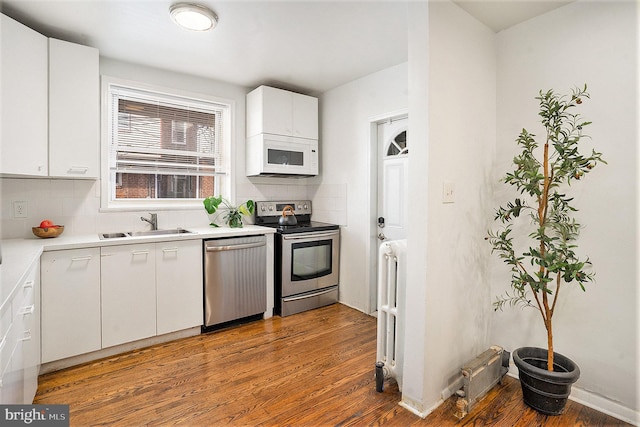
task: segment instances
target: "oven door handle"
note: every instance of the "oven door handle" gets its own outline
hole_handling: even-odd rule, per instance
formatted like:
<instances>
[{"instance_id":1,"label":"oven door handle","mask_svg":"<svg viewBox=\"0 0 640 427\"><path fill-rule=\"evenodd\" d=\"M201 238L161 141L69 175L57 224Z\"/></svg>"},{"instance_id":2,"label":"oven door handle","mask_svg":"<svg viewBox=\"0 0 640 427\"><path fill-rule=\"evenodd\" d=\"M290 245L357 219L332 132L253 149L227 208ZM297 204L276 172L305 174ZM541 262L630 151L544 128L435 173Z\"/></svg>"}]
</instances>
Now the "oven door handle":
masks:
<instances>
[{"instance_id":1,"label":"oven door handle","mask_svg":"<svg viewBox=\"0 0 640 427\"><path fill-rule=\"evenodd\" d=\"M333 237L339 235L339 231L332 231L334 232L324 233L320 232L312 233L305 233L287 234L283 235L283 240L297 240L313 238L314 239L328 237Z\"/></svg>"},{"instance_id":2,"label":"oven door handle","mask_svg":"<svg viewBox=\"0 0 640 427\"><path fill-rule=\"evenodd\" d=\"M299 296L287 297L282 298L283 302L290 302L305 299L322 295L332 292L336 291L336 287L334 285L334 287L315 293L310 293Z\"/></svg>"}]
</instances>

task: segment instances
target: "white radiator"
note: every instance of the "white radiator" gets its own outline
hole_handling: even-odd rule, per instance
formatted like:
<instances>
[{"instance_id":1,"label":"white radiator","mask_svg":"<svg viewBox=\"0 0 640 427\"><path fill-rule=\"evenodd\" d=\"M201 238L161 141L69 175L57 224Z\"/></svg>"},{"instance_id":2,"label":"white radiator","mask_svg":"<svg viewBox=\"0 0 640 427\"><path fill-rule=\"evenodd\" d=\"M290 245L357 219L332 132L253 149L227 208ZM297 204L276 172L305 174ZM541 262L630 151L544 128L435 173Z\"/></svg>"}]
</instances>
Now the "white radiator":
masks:
<instances>
[{"instance_id":1,"label":"white radiator","mask_svg":"<svg viewBox=\"0 0 640 427\"><path fill-rule=\"evenodd\" d=\"M378 266L377 343L376 388L378 392L382 392L384 379L394 378L402 391L404 340L404 304L406 281L406 240L396 240L383 243L379 249Z\"/></svg>"}]
</instances>

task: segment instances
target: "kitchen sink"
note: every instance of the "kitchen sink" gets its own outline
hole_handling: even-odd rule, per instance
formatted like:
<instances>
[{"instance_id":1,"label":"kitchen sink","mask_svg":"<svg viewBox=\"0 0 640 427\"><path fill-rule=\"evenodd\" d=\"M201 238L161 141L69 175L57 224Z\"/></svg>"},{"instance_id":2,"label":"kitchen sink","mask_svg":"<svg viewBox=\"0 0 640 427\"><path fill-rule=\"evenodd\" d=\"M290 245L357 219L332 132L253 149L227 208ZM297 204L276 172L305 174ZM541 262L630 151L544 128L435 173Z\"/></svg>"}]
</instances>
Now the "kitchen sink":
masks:
<instances>
[{"instance_id":1,"label":"kitchen sink","mask_svg":"<svg viewBox=\"0 0 640 427\"><path fill-rule=\"evenodd\" d=\"M178 234L193 233L191 231L179 228L174 229L170 229L152 230L145 231L127 232L105 233L100 233L98 238L103 239L125 238L132 237L157 236Z\"/></svg>"},{"instance_id":2,"label":"kitchen sink","mask_svg":"<svg viewBox=\"0 0 640 427\"><path fill-rule=\"evenodd\" d=\"M127 237L129 236L125 233L119 232L117 233L100 233L99 236L100 239L104 239L121 238Z\"/></svg>"}]
</instances>

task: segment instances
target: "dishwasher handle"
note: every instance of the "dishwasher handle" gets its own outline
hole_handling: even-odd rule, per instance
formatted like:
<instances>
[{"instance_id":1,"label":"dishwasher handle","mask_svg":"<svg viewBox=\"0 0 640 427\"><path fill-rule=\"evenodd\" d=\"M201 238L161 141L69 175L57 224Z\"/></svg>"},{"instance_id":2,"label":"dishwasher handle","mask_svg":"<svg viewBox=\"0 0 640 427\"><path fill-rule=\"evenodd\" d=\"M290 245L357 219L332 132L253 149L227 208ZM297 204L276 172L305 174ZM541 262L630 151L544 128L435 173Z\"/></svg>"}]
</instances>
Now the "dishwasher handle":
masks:
<instances>
[{"instance_id":1,"label":"dishwasher handle","mask_svg":"<svg viewBox=\"0 0 640 427\"><path fill-rule=\"evenodd\" d=\"M258 247L265 246L267 242L261 242L241 244L236 244L221 246L206 246L206 252L215 252L235 250L245 249Z\"/></svg>"}]
</instances>

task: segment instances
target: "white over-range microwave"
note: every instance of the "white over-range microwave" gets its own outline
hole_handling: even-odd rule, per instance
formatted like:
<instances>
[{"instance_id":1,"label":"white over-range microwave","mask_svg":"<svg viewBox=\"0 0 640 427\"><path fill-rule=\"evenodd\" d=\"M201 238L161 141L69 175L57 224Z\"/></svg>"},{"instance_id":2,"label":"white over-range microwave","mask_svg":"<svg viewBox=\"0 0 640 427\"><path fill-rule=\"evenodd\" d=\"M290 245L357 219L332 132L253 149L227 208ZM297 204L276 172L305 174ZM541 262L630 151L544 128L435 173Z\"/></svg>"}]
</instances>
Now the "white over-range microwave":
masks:
<instances>
[{"instance_id":1,"label":"white over-range microwave","mask_svg":"<svg viewBox=\"0 0 640 427\"><path fill-rule=\"evenodd\" d=\"M318 175L318 140L268 134L263 133L248 138L246 148L246 176L313 176Z\"/></svg>"}]
</instances>

